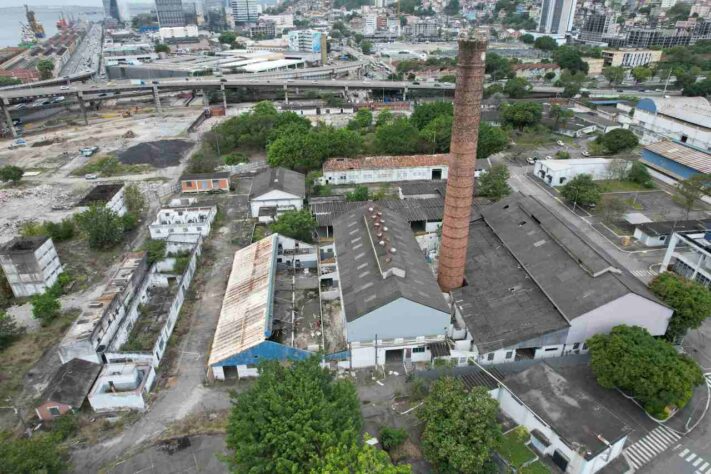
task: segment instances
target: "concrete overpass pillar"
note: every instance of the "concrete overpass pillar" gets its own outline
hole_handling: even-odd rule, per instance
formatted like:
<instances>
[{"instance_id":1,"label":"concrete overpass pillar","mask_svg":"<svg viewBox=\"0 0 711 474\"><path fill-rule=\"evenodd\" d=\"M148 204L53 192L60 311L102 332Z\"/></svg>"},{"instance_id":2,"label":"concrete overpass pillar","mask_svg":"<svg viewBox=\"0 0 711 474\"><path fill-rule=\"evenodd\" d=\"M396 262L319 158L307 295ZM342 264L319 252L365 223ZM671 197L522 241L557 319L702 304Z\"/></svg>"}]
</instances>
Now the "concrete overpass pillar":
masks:
<instances>
[{"instance_id":1,"label":"concrete overpass pillar","mask_svg":"<svg viewBox=\"0 0 711 474\"><path fill-rule=\"evenodd\" d=\"M344 97L347 101L348 98L349 90L348 86L345 86L344 89Z\"/></svg>"},{"instance_id":2,"label":"concrete overpass pillar","mask_svg":"<svg viewBox=\"0 0 711 474\"><path fill-rule=\"evenodd\" d=\"M220 87L222 94L223 102L223 106L225 110L225 115L227 112L227 107L226 92L225 87L223 82L220 86Z\"/></svg>"},{"instance_id":3,"label":"concrete overpass pillar","mask_svg":"<svg viewBox=\"0 0 711 474\"><path fill-rule=\"evenodd\" d=\"M9 105L9 100L4 97L0 103L0 107L2 110L7 126L11 133L13 138L17 138L17 132L15 128L11 117L8 109Z\"/></svg>"},{"instance_id":4,"label":"concrete overpass pillar","mask_svg":"<svg viewBox=\"0 0 711 474\"><path fill-rule=\"evenodd\" d=\"M205 108L208 108L209 106L209 98L205 90L203 89L202 88L201 92L203 100L203 104Z\"/></svg>"},{"instance_id":5,"label":"concrete overpass pillar","mask_svg":"<svg viewBox=\"0 0 711 474\"><path fill-rule=\"evenodd\" d=\"M403 101L407 101L407 97L408 89L406 86L403 90Z\"/></svg>"},{"instance_id":6,"label":"concrete overpass pillar","mask_svg":"<svg viewBox=\"0 0 711 474\"><path fill-rule=\"evenodd\" d=\"M158 92L158 88L157 85L153 85L152 89L153 93L153 96L156 110L158 114L163 115L160 99Z\"/></svg>"},{"instance_id":7,"label":"concrete overpass pillar","mask_svg":"<svg viewBox=\"0 0 711 474\"><path fill-rule=\"evenodd\" d=\"M83 93L81 92L77 92L77 98L80 108L82 116L84 123L84 125L88 125L88 121L86 107L85 102L84 104Z\"/></svg>"},{"instance_id":8,"label":"concrete overpass pillar","mask_svg":"<svg viewBox=\"0 0 711 474\"><path fill-rule=\"evenodd\" d=\"M284 94L285 104L289 105L288 104L289 102L288 99L288 88L286 84L283 85Z\"/></svg>"}]
</instances>

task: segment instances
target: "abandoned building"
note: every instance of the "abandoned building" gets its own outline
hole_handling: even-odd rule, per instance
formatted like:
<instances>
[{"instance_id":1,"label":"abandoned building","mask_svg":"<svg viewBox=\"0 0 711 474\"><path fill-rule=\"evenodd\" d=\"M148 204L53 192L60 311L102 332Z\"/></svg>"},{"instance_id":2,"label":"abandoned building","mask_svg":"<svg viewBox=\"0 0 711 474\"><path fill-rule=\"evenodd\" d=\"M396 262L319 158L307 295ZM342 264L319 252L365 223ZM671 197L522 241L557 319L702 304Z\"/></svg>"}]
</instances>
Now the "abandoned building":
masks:
<instances>
[{"instance_id":1,"label":"abandoned building","mask_svg":"<svg viewBox=\"0 0 711 474\"><path fill-rule=\"evenodd\" d=\"M291 210L302 210L306 193L305 178L303 174L280 167L265 169L254 178L250 193L250 202L251 214L253 218L258 218L260 222L268 223L274 220L280 213Z\"/></svg>"},{"instance_id":2,"label":"abandoned building","mask_svg":"<svg viewBox=\"0 0 711 474\"><path fill-rule=\"evenodd\" d=\"M72 359L59 367L40 396L39 403L35 410L40 420L51 420L72 411L76 411L81 407L101 369L100 364L80 359Z\"/></svg>"},{"instance_id":3,"label":"abandoned building","mask_svg":"<svg viewBox=\"0 0 711 474\"><path fill-rule=\"evenodd\" d=\"M79 201L78 206L87 207L96 204L101 204L122 217L127 211L125 200L125 187L123 183L117 184L99 184L92 188L90 192Z\"/></svg>"},{"instance_id":4,"label":"abandoned building","mask_svg":"<svg viewBox=\"0 0 711 474\"><path fill-rule=\"evenodd\" d=\"M89 402L94 411L99 412L122 410L145 410L146 406L144 395L150 391L155 377L155 370L149 363L112 363L104 366L88 396Z\"/></svg>"},{"instance_id":5,"label":"abandoned building","mask_svg":"<svg viewBox=\"0 0 711 474\"><path fill-rule=\"evenodd\" d=\"M179 178L181 192L186 193L214 192L219 191L229 191L230 187L230 172L217 172L213 173L195 174L184 175Z\"/></svg>"},{"instance_id":6,"label":"abandoned building","mask_svg":"<svg viewBox=\"0 0 711 474\"><path fill-rule=\"evenodd\" d=\"M326 161L323 166L323 175L321 179L321 183L334 185L345 184L386 183L398 181L421 180L442 180L448 178L449 154L436 154L434 155L378 156L359 158L333 158Z\"/></svg>"},{"instance_id":7,"label":"abandoned building","mask_svg":"<svg viewBox=\"0 0 711 474\"><path fill-rule=\"evenodd\" d=\"M305 358L319 350L321 339L312 335L317 327L323 327L319 320L305 321L306 314L301 314L297 325L295 309L291 306L292 297L281 298L277 294L291 288L292 276L284 284L277 275L284 271L296 271L300 269L315 269L317 265L316 249L312 246L277 234L273 234L236 252L234 258L209 358L209 375L221 381L234 375L240 377L257 376L257 363L263 360L277 360Z\"/></svg>"},{"instance_id":8,"label":"abandoned building","mask_svg":"<svg viewBox=\"0 0 711 474\"><path fill-rule=\"evenodd\" d=\"M157 214L155 219L149 226L150 235L152 239L157 239L162 240L171 235L178 234L199 234L204 237L209 235L212 223L217 213L217 206L205 206L199 207L173 207L160 209Z\"/></svg>"},{"instance_id":9,"label":"abandoned building","mask_svg":"<svg viewBox=\"0 0 711 474\"><path fill-rule=\"evenodd\" d=\"M619 266L613 259L584 236L573 230L534 198L515 194L481 209L482 216L470 223L471 238L468 245L465 276L467 285L452 291L456 320L450 335L459 354L476 358L481 364L496 364L520 359L545 358L587 352L586 340L594 335L608 332L616 325L634 325L642 327L655 336L664 335L673 310L657 300L645 285Z\"/></svg>"},{"instance_id":10,"label":"abandoned building","mask_svg":"<svg viewBox=\"0 0 711 474\"><path fill-rule=\"evenodd\" d=\"M51 238L44 236L35 236L37 237L17 238L0 247L0 264L15 297L24 297L43 293L56 282L57 278L63 271L59 258Z\"/></svg>"}]
</instances>

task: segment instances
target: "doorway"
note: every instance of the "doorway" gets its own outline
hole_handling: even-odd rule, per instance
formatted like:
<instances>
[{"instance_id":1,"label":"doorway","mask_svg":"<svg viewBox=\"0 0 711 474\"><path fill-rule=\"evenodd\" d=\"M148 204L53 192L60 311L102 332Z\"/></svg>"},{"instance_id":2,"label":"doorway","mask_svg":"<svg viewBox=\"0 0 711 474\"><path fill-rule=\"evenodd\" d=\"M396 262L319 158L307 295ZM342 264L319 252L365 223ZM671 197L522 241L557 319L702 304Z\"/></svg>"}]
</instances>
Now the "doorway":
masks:
<instances>
[{"instance_id":1,"label":"doorway","mask_svg":"<svg viewBox=\"0 0 711 474\"><path fill-rule=\"evenodd\" d=\"M434 180L441 180L442 178L442 170L440 169L432 169L431 175L431 179Z\"/></svg>"},{"instance_id":2,"label":"doorway","mask_svg":"<svg viewBox=\"0 0 711 474\"><path fill-rule=\"evenodd\" d=\"M385 363L402 363L404 359L404 349L397 349L395 350L386 350Z\"/></svg>"},{"instance_id":3,"label":"doorway","mask_svg":"<svg viewBox=\"0 0 711 474\"><path fill-rule=\"evenodd\" d=\"M569 460L562 455L557 449L552 456L552 461L564 472L566 471Z\"/></svg>"}]
</instances>

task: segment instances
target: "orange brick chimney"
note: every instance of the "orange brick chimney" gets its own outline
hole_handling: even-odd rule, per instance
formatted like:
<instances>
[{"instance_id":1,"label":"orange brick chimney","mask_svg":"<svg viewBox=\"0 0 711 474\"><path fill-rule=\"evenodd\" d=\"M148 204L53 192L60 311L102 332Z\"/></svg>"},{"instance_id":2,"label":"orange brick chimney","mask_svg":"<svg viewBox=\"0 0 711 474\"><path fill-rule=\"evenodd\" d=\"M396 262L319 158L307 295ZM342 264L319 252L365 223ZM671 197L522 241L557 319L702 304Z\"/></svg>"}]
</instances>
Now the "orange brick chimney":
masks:
<instances>
[{"instance_id":1,"label":"orange brick chimney","mask_svg":"<svg viewBox=\"0 0 711 474\"><path fill-rule=\"evenodd\" d=\"M438 269L438 282L442 291L448 292L463 285L464 279L472 200L475 181L476 155L480 117L480 106L482 97L485 68L485 54L487 46L487 34L481 31L474 33L460 33L456 84L454 104L454 115L450 151L451 156L449 165Z\"/></svg>"}]
</instances>

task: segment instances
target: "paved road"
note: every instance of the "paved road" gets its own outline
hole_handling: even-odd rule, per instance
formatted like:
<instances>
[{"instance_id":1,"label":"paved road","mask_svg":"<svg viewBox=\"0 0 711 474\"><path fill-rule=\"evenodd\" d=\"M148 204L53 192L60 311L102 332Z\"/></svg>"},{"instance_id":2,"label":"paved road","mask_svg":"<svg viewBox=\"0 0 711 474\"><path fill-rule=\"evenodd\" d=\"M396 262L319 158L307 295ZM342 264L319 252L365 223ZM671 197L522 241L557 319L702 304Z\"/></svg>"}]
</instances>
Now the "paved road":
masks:
<instances>
[{"instance_id":1,"label":"paved road","mask_svg":"<svg viewBox=\"0 0 711 474\"><path fill-rule=\"evenodd\" d=\"M98 68L100 60L102 48L102 27L98 24L92 23L83 40L72 55L70 59L63 67L59 76L64 76L71 75L87 71L96 72Z\"/></svg>"}]
</instances>

